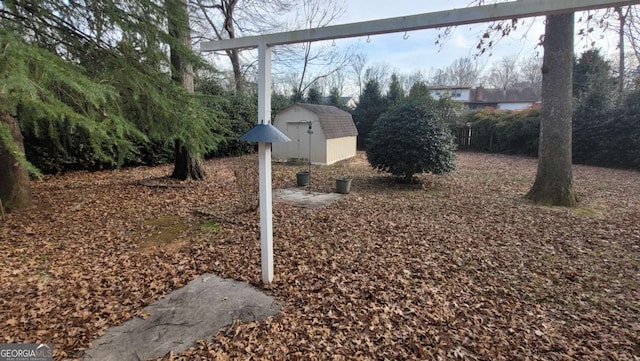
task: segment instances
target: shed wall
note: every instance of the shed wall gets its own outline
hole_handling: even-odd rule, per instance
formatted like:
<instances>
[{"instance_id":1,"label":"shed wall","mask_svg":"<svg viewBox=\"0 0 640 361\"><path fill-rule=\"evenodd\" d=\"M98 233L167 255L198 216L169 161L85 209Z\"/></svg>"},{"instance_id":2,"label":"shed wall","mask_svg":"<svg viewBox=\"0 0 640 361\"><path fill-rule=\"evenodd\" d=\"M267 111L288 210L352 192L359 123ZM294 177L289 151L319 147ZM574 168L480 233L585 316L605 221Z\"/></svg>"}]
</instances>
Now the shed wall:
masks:
<instances>
[{"instance_id":1,"label":"shed wall","mask_svg":"<svg viewBox=\"0 0 640 361\"><path fill-rule=\"evenodd\" d=\"M327 139L319 121L318 115L311 111L299 106L294 106L277 114L273 124L276 127L291 139L291 142L272 144L272 155L273 159L281 161L296 161L309 162L309 150L311 150L311 163L323 165L332 164L341 160L347 159L356 155L356 136ZM307 131L309 127L309 122L311 122L313 134L309 135ZM309 140L311 140L311 149L309 149Z\"/></svg>"},{"instance_id":2,"label":"shed wall","mask_svg":"<svg viewBox=\"0 0 640 361\"><path fill-rule=\"evenodd\" d=\"M332 164L339 161L350 158L356 155L356 137L354 136L352 137L346 137L330 139L327 140L326 157L326 164Z\"/></svg>"},{"instance_id":3,"label":"shed wall","mask_svg":"<svg viewBox=\"0 0 640 361\"><path fill-rule=\"evenodd\" d=\"M305 161L309 161L309 144L310 136L307 132L310 121L312 124L313 134L311 134L311 162L315 164L326 164L326 141L325 136L318 122L318 116L312 112L300 107L296 106L278 114L273 125L287 135L291 140L291 142L281 143L274 143L272 146L272 157L278 160L287 161L292 160Z\"/></svg>"}]
</instances>

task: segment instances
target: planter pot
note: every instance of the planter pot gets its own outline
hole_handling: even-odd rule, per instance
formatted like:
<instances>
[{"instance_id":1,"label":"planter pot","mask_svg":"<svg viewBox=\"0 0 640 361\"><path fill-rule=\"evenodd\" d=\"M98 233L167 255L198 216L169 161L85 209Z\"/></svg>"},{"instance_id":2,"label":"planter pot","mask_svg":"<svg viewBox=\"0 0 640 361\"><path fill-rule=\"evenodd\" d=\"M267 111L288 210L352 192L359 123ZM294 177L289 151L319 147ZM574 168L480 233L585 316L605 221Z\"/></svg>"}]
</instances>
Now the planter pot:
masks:
<instances>
[{"instance_id":1,"label":"planter pot","mask_svg":"<svg viewBox=\"0 0 640 361\"><path fill-rule=\"evenodd\" d=\"M309 180L310 174L309 176L309 171L298 171L296 174L297 186L308 186L309 184Z\"/></svg>"},{"instance_id":2,"label":"planter pot","mask_svg":"<svg viewBox=\"0 0 640 361\"><path fill-rule=\"evenodd\" d=\"M347 194L350 192L350 188L352 179L349 177L340 177L336 178L336 189L337 193L343 194Z\"/></svg>"}]
</instances>

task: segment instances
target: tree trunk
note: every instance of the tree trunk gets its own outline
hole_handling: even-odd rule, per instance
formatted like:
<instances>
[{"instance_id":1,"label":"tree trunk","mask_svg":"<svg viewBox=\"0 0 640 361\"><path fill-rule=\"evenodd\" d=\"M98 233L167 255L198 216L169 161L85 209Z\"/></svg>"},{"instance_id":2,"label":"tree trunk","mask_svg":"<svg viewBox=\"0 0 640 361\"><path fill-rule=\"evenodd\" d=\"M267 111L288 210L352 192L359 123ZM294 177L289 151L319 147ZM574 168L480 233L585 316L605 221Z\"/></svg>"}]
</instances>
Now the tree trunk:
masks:
<instances>
[{"instance_id":1,"label":"tree trunk","mask_svg":"<svg viewBox=\"0 0 640 361\"><path fill-rule=\"evenodd\" d=\"M242 72L241 67L239 55L239 51L235 49L227 51L227 53L231 61L234 77L236 93L239 94L243 93L245 90L245 86L244 76Z\"/></svg>"},{"instance_id":2,"label":"tree trunk","mask_svg":"<svg viewBox=\"0 0 640 361\"><path fill-rule=\"evenodd\" d=\"M171 176L173 178L185 180L188 179L201 180L205 178L205 173L200 158L195 156L177 139L175 142L175 158L176 158L173 172Z\"/></svg>"},{"instance_id":3,"label":"tree trunk","mask_svg":"<svg viewBox=\"0 0 640 361\"><path fill-rule=\"evenodd\" d=\"M628 9L626 14L623 14L623 10L620 6L614 10L618 13L619 19L619 62L618 87L619 103L623 102L622 101L622 96L624 91L625 69L625 38L624 29L626 21L626 17L628 13Z\"/></svg>"},{"instance_id":4,"label":"tree trunk","mask_svg":"<svg viewBox=\"0 0 640 361\"><path fill-rule=\"evenodd\" d=\"M21 165L15 155L9 149L9 147L0 144L0 196L1 206L8 211L26 208L31 205L30 182L28 171ZM17 147L18 151L24 153L23 138L18 124L15 118L5 114L0 116L0 124L5 124L9 126L12 138Z\"/></svg>"},{"instance_id":5,"label":"tree trunk","mask_svg":"<svg viewBox=\"0 0 640 361\"><path fill-rule=\"evenodd\" d=\"M539 204L572 207L577 203L573 187L572 162L572 73L574 41L574 18L573 14L548 15L545 28L542 89L542 115L541 119L537 175L534 183L526 197Z\"/></svg>"},{"instance_id":6,"label":"tree trunk","mask_svg":"<svg viewBox=\"0 0 640 361\"><path fill-rule=\"evenodd\" d=\"M204 179L205 173L198 154L193 154L182 141L175 140L175 158L174 169L171 177L185 180L190 178L198 180ZM169 33L172 37L180 42L187 49L191 49L191 41L189 20L188 15L187 0L167 0L167 5L168 13L173 15L169 20L168 27ZM193 66L185 58L179 50L172 47L170 50L170 58L173 72L172 75L173 80L181 84L187 92L194 93L194 81Z\"/></svg>"}]
</instances>

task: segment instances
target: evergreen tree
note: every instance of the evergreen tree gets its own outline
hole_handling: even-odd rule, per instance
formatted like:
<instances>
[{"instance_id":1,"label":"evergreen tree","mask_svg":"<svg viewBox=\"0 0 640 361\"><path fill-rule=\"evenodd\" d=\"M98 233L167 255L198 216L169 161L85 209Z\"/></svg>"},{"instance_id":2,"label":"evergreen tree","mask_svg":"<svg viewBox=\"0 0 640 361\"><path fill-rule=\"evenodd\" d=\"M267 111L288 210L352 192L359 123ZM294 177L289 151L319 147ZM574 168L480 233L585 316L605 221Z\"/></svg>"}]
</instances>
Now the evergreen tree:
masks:
<instances>
[{"instance_id":1,"label":"evergreen tree","mask_svg":"<svg viewBox=\"0 0 640 361\"><path fill-rule=\"evenodd\" d=\"M312 87L308 89L306 102L312 104L320 104L322 96L319 90L316 86L312 86Z\"/></svg>"},{"instance_id":2,"label":"evergreen tree","mask_svg":"<svg viewBox=\"0 0 640 361\"><path fill-rule=\"evenodd\" d=\"M409 98L414 99L427 98L431 98L430 91L428 86L425 82L421 81L419 81L414 83L410 89L409 94Z\"/></svg>"},{"instance_id":3,"label":"evergreen tree","mask_svg":"<svg viewBox=\"0 0 640 361\"><path fill-rule=\"evenodd\" d=\"M71 144L82 145L85 152L90 152L94 158L104 162L117 165L136 151L131 140L144 140L145 136L132 123L121 116L117 104L117 94L112 87L96 83L82 74L80 68L43 49L26 43L9 32L0 31L0 45L4 50L0 56L0 73L3 77L0 97L4 100L0 104L0 114L3 120L0 124L0 149L11 156L0 157L0 166L4 171L0 175L3 191L0 195L2 202L15 210L27 206L29 202L16 202L15 191L28 189L28 177L20 176L27 168L37 175L38 171L25 160L20 127L25 134L44 134L60 148L67 147ZM20 126L15 125L15 119L19 120Z\"/></svg>"},{"instance_id":4,"label":"evergreen tree","mask_svg":"<svg viewBox=\"0 0 640 361\"><path fill-rule=\"evenodd\" d=\"M282 94L277 92L274 89L271 96L271 107L272 121L274 120L276 115L282 110L288 107L293 104L292 100L288 97ZM257 116L257 100L256 102L256 118Z\"/></svg>"},{"instance_id":5,"label":"evergreen tree","mask_svg":"<svg viewBox=\"0 0 640 361\"><path fill-rule=\"evenodd\" d=\"M193 66L189 61L185 50L191 50L191 39L187 4L187 0L165 0L165 5L167 9L167 14L174 14L168 20L169 30L169 34L174 40L170 49L170 57L172 69L172 79L177 83L181 85L188 94L194 94L194 83ZM201 160L201 155L196 153L193 148L188 145L185 140L178 137L174 140L175 154L175 158L174 169L171 177L184 180L188 179L203 180L205 175Z\"/></svg>"},{"instance_id":6,"label":"evergreen tree","mask_svg":"<svg viewBox=\"0 0 640 361\"><path fill-rule=\"evenodd\" d=\"M293 87L292 91L292 95L290 97L292 103L299 103L303 101L304 99L304 95L297 87Z\"/></svg>"},{"instance_id":7,"label":"evergreen tree","mask_svg":"<svg viewBox=\"0 0 640 361\"><path fill-rule=\"evenodd\" d=\"M367 145L368 137L374 123L378 118L386 109L385 100L381 93L380 86L376 80L368 80L365 85L357 107L354 112L353 116L358 132L358 137L357 141L359 149L365 149Z\"/></svg>"},{"instance_id":8,"label":"evergreen tree","mask_svg":"<svg viewBox=\"0 0 640 361\"><path fill-rule=\"evenodd\" d=\"M615 93L615 80L611 75L611 65L603 58L598 49L592 49L582 53L580 57L574 61L573 68L573 96L579 98L589 93L596 91L600 93Z\"/></svg>"},{"instance_id":9,"label":"evergreen tree","mask_svg":"<svg viewBox=\"0 0 640 361\"><path fill-rule=\"evenodd\" d=\"M180 53L188 63L202 67L203 61L190 50L185 41L169 35L164 28L177 14L151 0L140 0L124 3L114 0L69 5L66 0L44 0L35 2L5 2L0 17L3 42L19 45L8 47L17 52L10 57L6 51L2 56L10 59L0 67L3 97L13 101L1 111L16 118L25 138L27 155L40 148L39 156L63 169L72 164L83 167L118 166L127 161L136 161L138 148L144 151L148 140L166 146L179 139L192 152L202 154L220 142L222 130L214 115L207 113L200 96L190 94L180 85L173 82L167 72L170 62L166 52L167 46Z\"/></svg>"},{"instance_id":10,"label":"evergreen tree","mask_svg":"<svg viewBox=\"0 0 640 361\"><path fill-rule=\"evenodd\" d=\"M329 105L338 106L343 106L344 104L342 103L341 96L340 92L338 88L338 87L333 86L330 91L328 103Z\"/></svg>"},{"instance_id":11,"label":"evergreen tree","mask_svg":"<svg viewBox=\"0 0 640 361\"><path fill-rule=\"evenodd\" d=\"M0 213L4 214L5 209L8 211L25 208L31 205L31 197L30 190L29 175L25 165L23 141L19 126L15 118L7 114L2 114L0 117Z\"/></svg>"},{"instance_id":12,"label":"evergreen tree","mask_svg":"<svg viewBox=\"0 0 640 361\"><path fill-rule=\"evenodd\" d=\"M391 106L397 104L403 100L405 96L404 91L400 82L397 74L394 72L391 76L391 80L387 94L386 99L387 97L387 103Z\"/></svg>"}]
</instances>

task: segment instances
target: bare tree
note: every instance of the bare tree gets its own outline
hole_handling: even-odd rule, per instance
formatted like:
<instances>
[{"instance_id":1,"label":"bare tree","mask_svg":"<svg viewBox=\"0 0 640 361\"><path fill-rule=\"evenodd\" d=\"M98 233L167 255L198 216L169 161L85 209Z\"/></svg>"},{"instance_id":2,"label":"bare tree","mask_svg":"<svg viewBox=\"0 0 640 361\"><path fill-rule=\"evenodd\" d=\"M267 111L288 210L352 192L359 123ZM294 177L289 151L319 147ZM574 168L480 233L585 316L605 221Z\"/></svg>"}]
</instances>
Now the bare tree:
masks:
<instances>
[{"instance_id":1,"label":"bare tree","mask_svg":"<svg viewBox=\"0 0 640 361\"><path fill-rule=\"evenodd\" d=\"M363 80L364 78L365 83L372 80L378 83L381 89L385 89L388 83L390 74L390 69L388 64L384 63L375 63L370 66L365 70Z\"/></svg>"},{"instance_id":2,"label":"bare tree","mask_svg":"<svg viewBox=\"0 0 640 361\"><path fill-rule=\"evenodd\" d=\"M345 68L340 68L330 76L328 83L329 83L329 89L334 89L334 88L338 90L339 94L344 94L347 79L346 70Z\"/></svg>"},{"instance_id":3,"label":"bare tree","mask_svg":"<svg viewBox=\"0 0 640 361\"><path fill-rule=\"evenodd\" d=\"M365 53L356 53L352 58L350 64L351 69L358 87L359 93L358 95L361 96L363 87L363 79L365 68L368 62L368 59Z\"/></svg>"},{"instance_id":4,"label":"bare tree","mask_svg":"<svg viewBox=\"0 0 640 361\"><path fill-rule=\"evenodd\" d=\"M473 86L477 81L479 74L477 63L467 56L466 58L459 58L453 62L446 68L447 81L446 85L457 86Z\"/></svg>"},{"instance_id":5,"label":"bare tree","mask_svg":"<svg viewBox=\"0 0 640 361\"><path fill-rule=\"evenodd\" d=\"M449 83L448 74L446 70L447 69L440 69L432 68L430 71L429 76L429 80L431 84L441 86L447 85Z\"/></svg>"},{"instance_id":6,"label":"bare tree","mask_svg":"<svg viewBox=\"0 0 640 361\"><path fill-rule=\"evenodd\" d=\"M637 64L640 64L640 8L637 4L632 6L630 6L630 10L626 17L627 25L625 34L627 39L632 47L632 51L635 56Z\"/></svg>"},{"instance_id":7,"label":"bare tree","mask_svg":"<svg viewBox=\"0 0 640 361\"><path fill-rule=\"evenodd\" d=\"M625 30L626 20L631 10L632 6L627 6L626 8L620 7L615 8L615 12L617 13L618 17L619 25L618 29L619 37L619 42L618 47L619 51L618 84L618 92L620 96L624 92L625 74ZM621 100L622 98L618 98Z\"/></svg>"},{"instance_id":8,"label":"bare tree","mask_svg":"<svg viewBox=\"0 0 640 361\"><path fill-rule=\"evenodd\" d=\"M412 88L415 83L421 82L425 82L427 76L425 76L424 71L416 70L409 74L399 74L400 81L403 87L405 94L409 93L410 89Z\"/></svg>"},{"instance_id":9,"label":"bare tree","mask_svg":"<svg viewBox=\"0 0 640 361\"><path fill-rule=\"evenodd\" d=\"M511 87L518 82L517 57L513 56L507 56L509 57L504 57L499 61L494 63L486 79L488 84L493 87L505 90Z\"/></svg>"},{"instance_id":10,"label":"bare tree","mask_svg":"<svg viewBox=\"0 0 640 361\"><path fill-rule=\"evenodd\" d=\"M334 42L308 42L300 44L295 44L283 47L284 50L274 55L274 67L282 67L299 69L299 76L295 92L303 93L317 82L331 76L336 72L348 66L353 52L353 48L342 49L336 46ZM337 20L345 11L346 5L344 0L303 0L302 6L297 15L296 28L301 29L310 29L328 26Z\"/></svg>"},{"instance_id":11,"label":"bare tree","mask_svg":"<svg viewBox=\"0 0 640 361\"><path fill-rule=\"evenodd\" d=\"M535 87L540 87L542 80L542 59L537 56L531 56L533 57L526 58L521 61L519 65L519 77L520 81L526 82L528 86Z\"/></svg>"},{"instance_id":12,"label":"bare tree","mask_svg":"<svg viewBox=\"0 0 640 361\"><path fill-rule=\"evenodd\" d=\"M203 40L211 40L232 39L237 37L271 32L284 29L285 25L283 14L291 10L296 1L293 0L190 0L193 27L196 34L196 41ZM230 61L233 71L236 91L241 92L245 89L244 73L248 67L244 67L240 49L233 49L224 51Z\"/></svg>"}]
</instances>

